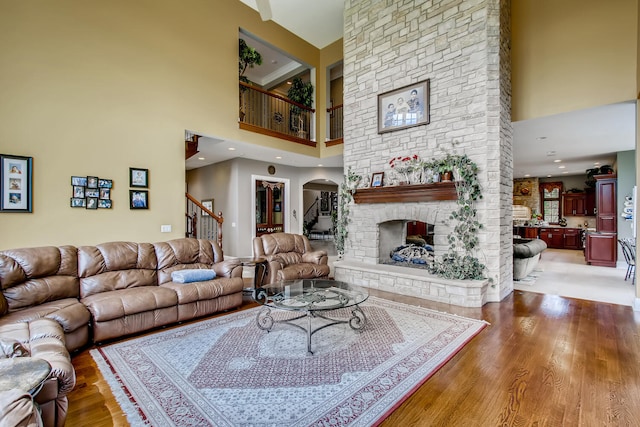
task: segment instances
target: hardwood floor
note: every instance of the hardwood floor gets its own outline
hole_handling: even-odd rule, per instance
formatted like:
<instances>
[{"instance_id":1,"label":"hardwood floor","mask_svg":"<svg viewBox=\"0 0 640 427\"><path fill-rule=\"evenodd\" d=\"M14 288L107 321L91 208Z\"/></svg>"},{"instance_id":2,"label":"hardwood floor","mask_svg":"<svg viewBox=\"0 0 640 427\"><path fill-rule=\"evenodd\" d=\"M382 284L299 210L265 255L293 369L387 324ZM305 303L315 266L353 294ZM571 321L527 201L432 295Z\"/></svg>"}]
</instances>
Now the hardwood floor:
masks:
<instances>
[{"instance_id":1,"label":"hardwood floor","mask_svg":"<svg viewBox=\"0 0 640 427\"><path fill-rule=\"evenodd\" d=\"M410 397L381 424L386 427L400 426L636 426L640 424L640 315L629 307L527 292L516 291L500 303L490 303L479 309L455 307L371 290L373 295L469 317L483 319L491 323ZM69 395L69 408L66 426L127 426L126 419L88 352L84 350L72 358L77 375L77 386Z\"/></svg>"}]
</instances>

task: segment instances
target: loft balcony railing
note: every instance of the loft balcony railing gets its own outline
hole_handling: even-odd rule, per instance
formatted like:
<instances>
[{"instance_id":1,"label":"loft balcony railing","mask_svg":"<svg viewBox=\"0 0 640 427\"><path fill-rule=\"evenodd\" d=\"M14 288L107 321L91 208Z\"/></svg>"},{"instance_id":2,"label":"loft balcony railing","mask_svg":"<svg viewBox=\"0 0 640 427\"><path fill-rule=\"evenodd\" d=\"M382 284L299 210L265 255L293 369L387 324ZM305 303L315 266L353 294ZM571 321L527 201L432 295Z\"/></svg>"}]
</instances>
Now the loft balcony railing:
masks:
<instances>
[{"instance_id":1,"label":"loft balcony railing","mask_svg":"<svg viewBox=\"0 0 640 427\"><path fill-rule=\"evenodd\" d=\"M314 116L315 110L294 102L284 97L258 88L240 81L240 97L239 124L242 129L316 147L316 142L312 140L313 136Z\"/></svg>"},{"instance_id":2,"label":"loft balcony railing","mask_svg":"<svg viewBox=\"0 0 640 427\"><path fill-rule=\"evenodd\" d=\"M343 104L341 104L327 109L327 121L329 124L329 139L325 145L330 146L338 144L343 143Z\"/></svg>"}]
</instances>

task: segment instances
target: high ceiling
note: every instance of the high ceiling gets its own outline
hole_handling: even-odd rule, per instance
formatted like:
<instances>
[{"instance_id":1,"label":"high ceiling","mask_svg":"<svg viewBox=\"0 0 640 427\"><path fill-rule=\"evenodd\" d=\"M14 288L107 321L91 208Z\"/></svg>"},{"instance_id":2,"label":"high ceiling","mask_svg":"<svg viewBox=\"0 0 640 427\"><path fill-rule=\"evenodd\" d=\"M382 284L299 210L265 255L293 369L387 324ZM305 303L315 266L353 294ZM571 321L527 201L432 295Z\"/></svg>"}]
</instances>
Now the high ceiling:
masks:
<instances>
[{"instance_id":1,"label":"high ceiling","mask_svg":"<svg viewBox=\"0 0 640 427\"><path fill-rule=\"evenodd\" d=\"M601 165L614 163L616 151L635 150L636 116L635 102L628 102L522 121L513 123L514 131L513 149L515 178L573 175L582 174L597 163ZM239 0L262 14L317 47L322 48L342 37L343 29L343 0ZM201 140L201 154L187 161L187 170L235 157L241 152L243 157L259 160L271 159L274 163L311 167L319 165L342 167L341 155L327 160L297 155L241 142L223 141L214 138ZM259 50L263 57L263 65L250 70L248 76L251 80L268 87L276 85L304 69L305 65L247 34L241 34L256 45L260 44ZM234 145L235 151L227 150ZM203 156L207 160L196 160Z\"/></svg>"}]
</instances>

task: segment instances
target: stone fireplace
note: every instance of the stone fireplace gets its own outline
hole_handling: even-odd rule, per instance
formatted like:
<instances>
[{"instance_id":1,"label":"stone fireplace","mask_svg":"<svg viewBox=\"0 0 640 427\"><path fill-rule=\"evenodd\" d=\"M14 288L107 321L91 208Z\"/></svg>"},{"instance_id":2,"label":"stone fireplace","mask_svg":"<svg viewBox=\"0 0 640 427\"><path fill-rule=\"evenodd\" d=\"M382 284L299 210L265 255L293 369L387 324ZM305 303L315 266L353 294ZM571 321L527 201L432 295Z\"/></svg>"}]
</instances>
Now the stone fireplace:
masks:
<instances>
[{"instance_id":1,"label":"stone fireplace","mask_svg":"<svg viewBox=\"0 0 640 427\"><path fill-rule=\"evenodd\" d=\"M511 241L512 169L511 155L512 133L510 114L509 2L502 0L446 0L436 3L425 0L411 0L403 2L372 2L365 0L345 1L344 63L344 166L364 178L354 196L355 202L350 208L350 221L343 260L335 264L336 279L387 291L470 307L478 307L489 301L499 301L512 291L512 245ZM483 199L476 203L477 217L483 226L474 255L487 267L485 281L447 280L432 276L425 269L383 264L389 250L406 236L406 223L415 220L433 225L435 257L439 257L448 250L451 226L446 223L456 206L455 197L439 197L443 183L425 187L415 185L387 187L394 172L389 166L389 160L398 156L418 156L423 159L442 158L448 154L466 154L478 167ZM378 96L429 79L429 124L378 133ZM368 188L368 176L383 171L386 177L382 188ZM389 192L389 199L383 200L373 196ZM414 191L400 199L396 195L406 191Z\"/></svg>"},{"instance_id":2,"label":"stone fireplace","mask_svg":"<svg viewBox=\"0 0 640 427\"><path fill-rule=\"evenodd\" d=\"M487 281L463 281L442 279L429 274L426 269L407 265L390 265L387 261L391 250L407 241L407 223L414 220L433 225L433 238L434 256L439 257L448 250L447 237L451 230L444 222L456 205L453 201L434 201L429 202L409 203L357 204L351 208L352 215L358 219L356 224L351 224L349 241L357 242L358 247L352 247L347 258L335 264L336 279L376 289L470 307L479 307L486 302Z\"/></svg>"}]
</instances>

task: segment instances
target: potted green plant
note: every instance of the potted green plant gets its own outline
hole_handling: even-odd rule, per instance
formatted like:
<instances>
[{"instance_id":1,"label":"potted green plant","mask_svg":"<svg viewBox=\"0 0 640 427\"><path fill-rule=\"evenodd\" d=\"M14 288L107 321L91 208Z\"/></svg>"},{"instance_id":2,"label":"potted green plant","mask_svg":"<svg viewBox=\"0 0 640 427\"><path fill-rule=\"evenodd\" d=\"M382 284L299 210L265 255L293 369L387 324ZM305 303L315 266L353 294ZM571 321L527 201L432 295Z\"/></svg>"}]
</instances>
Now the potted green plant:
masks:
<instances>
[{"instance_id":1,"label":"potted green plant","mask_svg":"<svg viewBox=\"0 0 640 427\"><path fill-rule=\"evenodd\" d=\"M297 77L292 80L292 84L287 93L288 98L292 101L305 107L311 108L313 104L313 86L310 81L306 83L299 77ZM291 130L298 133L298 137L305 138L305 122L302 108L296 105L292 105L290 109L291 113Z\"/></svg>"},{"instance_id":2,"label":"potted green plant","mask_svg":"<svg viewBox=\"0 0 640 427\"><path fill-rule=\"evenodd\" d=\"M247 45L244 39L239 39L239 80L244 83L251 84L251 81L244 75L247 69L248 68L252 68L256 65L262 65L262 59L261 54L251 47ZM243 121L245 116L244 107L242 100L243 93L248 89L244 86L240 84L240 106L239 117L240 121Z\"/></svg>"}]
</instances>

